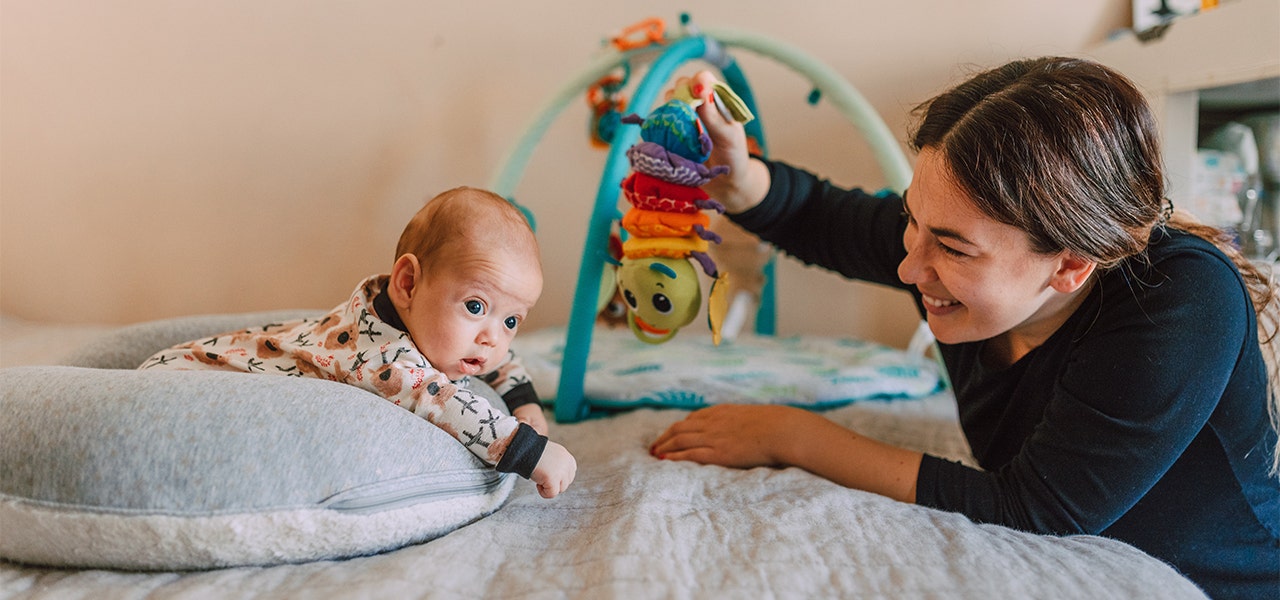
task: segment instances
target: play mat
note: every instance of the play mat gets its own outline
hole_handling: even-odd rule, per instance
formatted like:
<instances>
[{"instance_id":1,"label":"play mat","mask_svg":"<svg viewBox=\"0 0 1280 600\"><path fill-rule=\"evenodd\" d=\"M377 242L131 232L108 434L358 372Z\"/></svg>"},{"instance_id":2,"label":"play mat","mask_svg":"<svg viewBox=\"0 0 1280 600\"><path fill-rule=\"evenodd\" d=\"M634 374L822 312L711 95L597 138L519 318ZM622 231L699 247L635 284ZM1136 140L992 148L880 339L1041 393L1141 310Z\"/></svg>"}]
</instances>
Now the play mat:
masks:
<instances>
[{"instance_id":1,"label":"play mat","mask_svg":"<svg viewBox=\"0 0 1280 600\"><path fill-rule=\"evenodd\" d=\"M623 192L639 208L631 187L636 170L648 170L636 159L640 149L664 145L675 163L687 172L707 157L691 140L702 129L694 122L687 135L650 136L648 127L669 104L655 103L679 66L698 60L718 70L727 88L736 94L737 110L753 116L743 126L762 156L769 150L750 84L729 49L747 50L775 60L805 77L814 85L809 102L830 101L867 141L893 190L902 191L911 178L911 167L887 127L857 90L829 68L796 49L762 36L736 31L698 30L682 15L683 33L669 36L660 20L643 21L614 38L614 49L575 75L541 108L496 175L490 187L518 204L515 187L542 134L569 103L579 99L585 89L597 112L590 136L596 144L609 150L590 217L570 318L559 343L551 337L517 340L550 366L544 374L557 383L555 391L542 389L544 398L554 398L556 420L571 422L591 415L594 410L646 406L690 407L723 401L774 402L822 408L867 398L920 397L946 384L941 368L926 366L917 352L905 353L853 340L770 339L776 330L773 260L762 266L764 282L754 316L754 337L716 346L685 332L649 349L626 343L597 325L603 291L613 288L610 245L622 216L618 201ZM627 125L620 90L632 79L639 79L626 104L634 109L659 104L640 127ZM709 320L716 293L713 285L707 312ZM676 275L662 264L652 268ZM704 262L702 269L714 277Z\"/></svg>"}]
</instances>

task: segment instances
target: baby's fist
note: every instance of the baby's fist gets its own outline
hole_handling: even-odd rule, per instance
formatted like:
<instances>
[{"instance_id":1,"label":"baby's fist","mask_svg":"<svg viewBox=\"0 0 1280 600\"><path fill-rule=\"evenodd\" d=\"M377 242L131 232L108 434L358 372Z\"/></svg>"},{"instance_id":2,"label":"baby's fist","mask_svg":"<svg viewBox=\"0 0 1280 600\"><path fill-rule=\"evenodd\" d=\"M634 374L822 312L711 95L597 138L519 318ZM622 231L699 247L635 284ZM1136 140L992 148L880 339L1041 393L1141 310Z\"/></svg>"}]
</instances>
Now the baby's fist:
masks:
<instances>
[{"instance_id":1,"label":"baby's fist","mask_svg":"<svg viewBox=\"0 0 1280 600\"><path fill-rule=\"evenodd\" d=\"M530 478L536 485L541 496L545 498L553 498L565 490L572 482L576 474L576 459L561 445L554 442L548 441L539 460L532 473Z\"/></svg>"}]
</instances>

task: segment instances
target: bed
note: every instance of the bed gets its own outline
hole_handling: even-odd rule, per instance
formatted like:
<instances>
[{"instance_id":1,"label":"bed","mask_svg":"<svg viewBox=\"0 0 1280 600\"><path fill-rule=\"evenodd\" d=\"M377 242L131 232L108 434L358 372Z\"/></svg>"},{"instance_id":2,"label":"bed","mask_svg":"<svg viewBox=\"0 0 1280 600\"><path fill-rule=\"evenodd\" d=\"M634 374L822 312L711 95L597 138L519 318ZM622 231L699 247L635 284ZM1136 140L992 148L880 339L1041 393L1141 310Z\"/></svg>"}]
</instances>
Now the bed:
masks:
<instances>
[{"instance_id":1,"label":"bed","mask_svg":"<svg viewBox=\"0 0 1280 600\"><path fill-rule=\"evenodd\" d=\"M92 450L103 455L130 454L119 446L167 436L146 419L121 422L106 436L92 417L71 427L15 423L19 418L40 420L44 401L45 377L71 375L93 388L97 379L109 380L108 393L58 391L91 408L135 407L131 381L165 393L187 395L192 386L173 379L158 388L132 370L143 358L170 344L269 321L257 316L203 318L195 330L186 323L126 327L53 325L0 317L0 482L0 545L0 598L136 598L147 597L350 598L514 597L519 598L1204 598L1202 592L1168 565L1118 541L1095 536L1048 537L972 522L960 515L910 505L839 486L795 468L739 470L654 459L646 449L660 433L701 404L718 401L771 401L732 384L753 373L712 377L694 356L734 357L754 369L750 339L768 346L769 363L802 350L830 357L846 352L875 371L844 373L817 358L788 363L772 381L803 370L857 384L834 397L814 395L805 405L842 425L887 442L973 465L944 376L921 363L917 352L889 352L850 341L812 347L773 338L770 287L764 287L753 333L713 351L691 334L646 351L624 346L607 360L600 357L617 337L595 327L610 230L617 217L617 198L635 131L616 133L591 215L570 321L564 329L522 332L513 347L524 355L542 397L557 399L547 409L551 437L574 453L579 467L574 485L554 500L542 499L531 484L511 476L473 493L430 503L367 511L364 516L394 513L397 519L379 520L377 543L329 549L363 533L363 520L329 517L345 509L325 496L302 511L306 527L282 528L251 503L255 488L233 480L260 461L282 463L280 475L315 484L287 468L312 461L307 444L324 445L327 437L298 422L290 433L267 428L254 439L253 422L209 432L246 408L307 395L268 376L202 380L214 387L258 386L258 396L216 398L239 403L237 411L204 412L194 433L211 446L241 446L232 469L210 488L154 474L139 489L162 487L197 504L206 493L239 496L235 509L201 507L230 538L191 539L187 523L157 544L116 536L117 529L75 520L50 529L66 547L43 554L45 522L27 519L30 506L40 518L61 506L45 498L13 498L11 491L58 469L70 488L115 485L115 494L131 491L100 463L91 479L76 471L85 453L56 454L39 468L26 463L23 441L4 440L4 430L34 439L50 433L64 436L48 452L87 436L103 438ZM777 59L815 84L812 101L825 94L870 143L892 188L903 189L911 169L888 130L846 80L796 50L745 32L688 30L654 45L609 52L572 79L538 114L488 187L512 200L522 170L547 125L592 82L647 59L654 62L632 96L634 106L649 106L680 63L696 59L711 63L751 105L749 85L724 48L743 48ZM353 386L316 381L315 393L339 406L366 403L348 414L361 419L370 411L420 427L407 438L444 434L381 399L350 396ZM631 383L598 385L604 364L629 373L657 372L685 387L605 398L600 390L634 392ZM89 365L84 359L124 338L149 344ZM430 451L452 452L454 467L475 459L448 437ZM301 440L283 460L264 449L269 439ZM223 554L168 557L167 551L220 544ZM136 508L111 506L107 516L128 522ZM438 523L440 507L477 501ZM189 507L171 504L158 512L161 522ZM327 468L338 481L346 464L341 454ZM746 126L763 150L766 146L758 120ZM275 479L272 493L291 499L289 487ZM360 460L364 441L346 441ZM181 422L191 415L170 411L164 417ZM328 526L348 528L336 538ZM907 362L875 363L883 357Z\"/></svg>"},{"instance_id":2,"label":"bed","mask_svg":"<svg viewBox=\"0 0 1280 600\"><path fill-rule=\"evenodd\" d=\"M365 597L695 598L700 597L1193 598L1203 597L1196 587L1167 565L1121 542L1094 536L1047 537L972 522L962 516L895 502L872 494L846 489L797 469L732 469L656 460L647 453L648 444L686 410L642 408L572 423L551 423L551 435L573 451L579 462L578 479L562 497L544 501L527 482L518 481L498 510L429 541L373 555L337 560L205 570L140 571L51 568L0 562L0 596L7 598L136 598L147 597L332 598ZM825 411L830 418L874 437L956 460L970 461L948 391L913 399L864 400ZM115 328L43 325L4 317L0 322L0 367L51 363Z\"/></svg>"}]
</instances>

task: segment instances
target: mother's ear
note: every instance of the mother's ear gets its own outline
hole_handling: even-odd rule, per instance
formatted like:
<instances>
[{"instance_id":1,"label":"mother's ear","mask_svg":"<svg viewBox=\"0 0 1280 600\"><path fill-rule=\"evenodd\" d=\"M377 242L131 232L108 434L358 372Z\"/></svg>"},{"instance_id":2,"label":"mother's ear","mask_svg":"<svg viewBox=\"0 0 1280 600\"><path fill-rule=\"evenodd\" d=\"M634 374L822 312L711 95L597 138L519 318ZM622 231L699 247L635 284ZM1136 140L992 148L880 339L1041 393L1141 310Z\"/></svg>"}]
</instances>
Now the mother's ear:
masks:
<instances>
[{"instance_id":1,"label":"mother's ear","mask_svg":"<svg viewBox=\"0 0 1280 600\"><path fill-rule=\"evenodd\" d=\"M1068 252L1063 252L1059 258L1058 267L1052 276L1050 282L1051 287L1062 293L1071 293L1079 289L1085 284L1096 269L1097 263Z\"/></svg>"},{"instance_id":2,"label":"mother's ear","mask_svg":"<svg viewBox=\"0 0 1280 600\"><path fill-rule=\"evenodd\" d=\"M422 275L421 266L416 256L410 252L398 257L393 266L388 283L387 291L394 306L403 314L409 309L414 293L422 281Z\"/></svg>"}]
</instances>

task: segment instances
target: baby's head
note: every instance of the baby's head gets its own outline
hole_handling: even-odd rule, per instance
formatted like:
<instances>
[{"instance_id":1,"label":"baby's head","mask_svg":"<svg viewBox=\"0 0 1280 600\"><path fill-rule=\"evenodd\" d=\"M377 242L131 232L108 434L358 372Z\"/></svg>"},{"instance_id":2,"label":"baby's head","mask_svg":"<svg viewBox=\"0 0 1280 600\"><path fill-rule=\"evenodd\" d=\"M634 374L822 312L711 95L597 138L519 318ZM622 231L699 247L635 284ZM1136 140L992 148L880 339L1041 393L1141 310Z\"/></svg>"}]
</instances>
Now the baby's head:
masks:
<instances>
[{"instance_id":1,"label":"baby's head","mask_svg":"<svg viewBox=\"0 0 1280 600\"><path fill-rule=\"evenodd\" d=\"M509 201L489 191L462 186L445 192L429 200L408 223L399 241L387 291L414 344L432 366L454 380L491 371L504 358L515 333L542 292L542 278L538 247L532 231L522 212Z\"/></svg>"}]
</instances>

